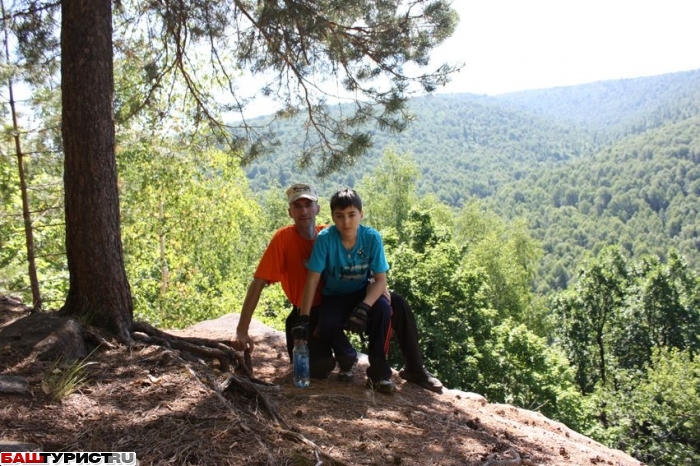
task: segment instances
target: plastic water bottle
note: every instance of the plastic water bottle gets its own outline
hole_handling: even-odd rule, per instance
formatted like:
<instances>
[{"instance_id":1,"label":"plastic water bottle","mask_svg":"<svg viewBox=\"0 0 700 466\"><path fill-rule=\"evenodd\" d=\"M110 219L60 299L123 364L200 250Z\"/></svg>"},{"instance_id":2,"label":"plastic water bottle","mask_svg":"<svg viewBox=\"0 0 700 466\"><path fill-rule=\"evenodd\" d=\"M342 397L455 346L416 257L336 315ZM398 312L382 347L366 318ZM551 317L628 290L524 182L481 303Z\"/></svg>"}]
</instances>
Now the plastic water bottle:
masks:
<instances>
[{"instance_id":1,"label":"plastic water bottle","mask_svg":"<svg viewBox=\"0 0 700 466\"><path fill-rule=\"evenodd\" d=\"M304 388L309 386L310 382L309 350L305 340L301 339L295 340L295 345L293 349L293 367L294 385L299 388Z\"/></svg>"}]
</instances>

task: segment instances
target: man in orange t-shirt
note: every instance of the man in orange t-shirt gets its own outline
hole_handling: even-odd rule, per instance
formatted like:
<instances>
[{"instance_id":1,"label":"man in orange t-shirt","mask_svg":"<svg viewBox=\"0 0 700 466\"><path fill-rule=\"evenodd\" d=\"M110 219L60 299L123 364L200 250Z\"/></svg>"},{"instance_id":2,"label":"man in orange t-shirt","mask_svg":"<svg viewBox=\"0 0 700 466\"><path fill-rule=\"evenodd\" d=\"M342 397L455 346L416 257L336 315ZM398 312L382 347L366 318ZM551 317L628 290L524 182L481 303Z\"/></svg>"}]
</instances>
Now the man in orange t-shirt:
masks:
<instances>
[{"instance_id":1,"label":"man in orange t-shirt","mask_svg":"<svg viewBox=\"0 0 700 466\"><path fill-rule=\"evenodd\" d=\"M316 216L319 212L318 196L314 188L307 184L295 184L286 191L289 207L288 212L294 223L279 229L273 236L261 259L252 281L249 285L232 345L236 350L254 349L254 342L248 333L249 326L263 289L267 285L280 282L285 293L293 308L286 320L286 335L288 352L291 359L294 342L292 329L299 320L301 303L307 273L306 266L318 232L326 227L316 225ZM414 317L408 303L399 295L391 292L391 301L393 309L392 320L392 329L397 339L404 359L405 367L400 372L401 377L438 393L442 392L442 384L425 369L421 352L418 346L418 335ZM331 349L313 335L318 319L317 308L321 300L319 285L313 303L309 323L310 334L308 338L312 378L327 378L336 366Z\"/></svg>"}]
</instances>

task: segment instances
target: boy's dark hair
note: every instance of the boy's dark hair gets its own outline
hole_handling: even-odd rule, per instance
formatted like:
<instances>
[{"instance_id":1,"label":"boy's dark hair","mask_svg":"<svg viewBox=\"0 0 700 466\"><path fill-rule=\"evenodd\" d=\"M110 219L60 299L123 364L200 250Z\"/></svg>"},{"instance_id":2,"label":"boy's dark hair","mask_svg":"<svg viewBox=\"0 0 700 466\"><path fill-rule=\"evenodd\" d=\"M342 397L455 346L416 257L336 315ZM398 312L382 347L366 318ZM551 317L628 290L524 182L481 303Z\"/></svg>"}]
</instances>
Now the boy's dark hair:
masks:
<instances>
[{"instance_id":1,"label":"boy's dark hair","mask_svg":"<svg viewBox=\"0 0 700 466\"><path fill-rule=\"evenodd\" d=\"M361 213L362 209L362 201L359 195L356 191L350 188L345 188L337 191L330 197L330 206L331 212L337 209L341 210L351 206L357 208Z\"/></svg>"}]
</instances>

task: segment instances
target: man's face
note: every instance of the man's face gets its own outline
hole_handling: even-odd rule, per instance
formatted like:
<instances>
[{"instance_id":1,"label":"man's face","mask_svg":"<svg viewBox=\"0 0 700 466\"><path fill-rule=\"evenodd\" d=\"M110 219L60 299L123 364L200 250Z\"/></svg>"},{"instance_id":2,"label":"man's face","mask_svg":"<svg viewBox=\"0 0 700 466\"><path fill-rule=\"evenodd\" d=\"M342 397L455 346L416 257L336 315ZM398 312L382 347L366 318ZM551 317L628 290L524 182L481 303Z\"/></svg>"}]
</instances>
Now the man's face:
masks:
<instances>
[{"instance_id":1,"label":"man's face","mask_svg":"<svg viewBox=\"0 0 700 466\"><path fill-rule=\"evenodd\" d=\"M315 224L315 220L316 216L319 212L320 208L317 202L305 198L301 198L290 204L288 209L289 215L293 220L295 224L303 225L310 224Z\"/></svg>"},{"instance_id":2,"label":"man's face","mask_svg":"<svg viewBox=\"0 0 700 466\"><path fill-rule=\"evenodd\" d=\"M343 237L355 235L363 216L363 212L353 206L350 206L343 209L335 209L332 213L333 222L341 235Z\"/></svg>"}]
</instances>

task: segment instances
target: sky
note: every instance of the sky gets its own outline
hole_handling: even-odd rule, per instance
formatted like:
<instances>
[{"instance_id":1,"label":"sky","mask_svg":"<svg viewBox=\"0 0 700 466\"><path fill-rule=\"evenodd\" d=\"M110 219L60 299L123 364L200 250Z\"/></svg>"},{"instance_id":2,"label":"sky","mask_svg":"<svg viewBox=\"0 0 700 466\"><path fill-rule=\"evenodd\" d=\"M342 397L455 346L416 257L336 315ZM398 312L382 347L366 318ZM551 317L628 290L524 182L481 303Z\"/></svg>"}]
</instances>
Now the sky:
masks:
<instances>
[{"instance_id":1,"label":"sky","mask_svg":"<svg viewBox=\"0 0 700 466\"><path fill-rule=\"evenodd\" d=\"M516 91L574 85L599 81L652 76L674 72L700 69L700 0L454 0L452 6L460 16L460 22L454 35L434 52L432 64L464 62L464 67L447 86L437 92L464 93L496 95Z\"/></svg>"}]
</instances>

